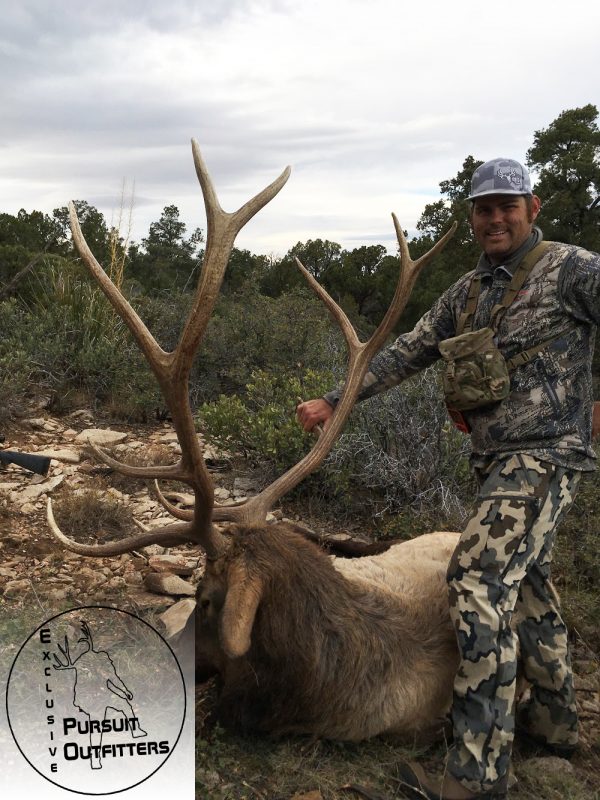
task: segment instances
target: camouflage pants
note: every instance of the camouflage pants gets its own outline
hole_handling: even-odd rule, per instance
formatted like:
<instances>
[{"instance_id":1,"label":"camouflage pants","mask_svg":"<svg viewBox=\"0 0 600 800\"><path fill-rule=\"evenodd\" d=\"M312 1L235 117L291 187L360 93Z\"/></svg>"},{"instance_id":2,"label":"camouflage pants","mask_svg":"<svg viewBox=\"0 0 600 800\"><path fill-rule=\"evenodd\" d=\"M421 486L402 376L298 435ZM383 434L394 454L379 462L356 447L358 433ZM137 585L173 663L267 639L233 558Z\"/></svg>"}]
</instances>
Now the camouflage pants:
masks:
<instances>
[{"instance_id":1,"label":"camouflage pants","mask_svg":"<svg viewBox=\"0 0 600 800\"><path fill-rule=\"evenodd\" d=\"M507 773L514 734L514 709L516 678L516 629L525 677L533 684L527 710L528 730L552 743L573 744L577 742L577 719L566 629L561 617L557 597L549 580L551 552L557 526L573 501L581 474L520 453L493 461L486 469L478 471L480 489L475 508L449 564L448 579L451 615L456 629L461 659L455 681L452 714L454 742L449 754L448 770L471 791L489 790Z\"/></svg>"}]
</instances>

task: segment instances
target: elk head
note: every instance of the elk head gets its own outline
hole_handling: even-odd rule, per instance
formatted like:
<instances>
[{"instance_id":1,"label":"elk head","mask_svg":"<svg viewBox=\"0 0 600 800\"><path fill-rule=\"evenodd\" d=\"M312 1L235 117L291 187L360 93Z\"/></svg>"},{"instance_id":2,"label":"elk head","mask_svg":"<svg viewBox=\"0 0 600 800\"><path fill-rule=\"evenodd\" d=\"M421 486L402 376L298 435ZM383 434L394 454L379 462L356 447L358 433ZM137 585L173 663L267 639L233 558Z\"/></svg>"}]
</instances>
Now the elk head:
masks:
<instances>
[{"instance_id":1,"label":"elk head","mask_svg":"<svg viewBox=\"0 0 600 800\"><path fill-rule=\"evenodd\" d=\"M453 234L455 226L418 261L411 261L406 240L396 216L392 214L400 251L400 272L393 300L381 324L366 342L361 342L344 312L298 261L297 265L312 289L323 302L340 326L348 346L348 369L344 392L328 427L303 459L257 495L235 505L215 505L213 485L195 429L188 388L191 368L215 304L236 236L244 225L276 195L287 181L290 171L287 167L276 180L232 214L221 208L196 140L192 140L193 159L203 195L207 219L207 236L204 260L191 310L173 352L165 352L158 344L142 320L109 278L88 247L81 232L74 206L70 205L71 229L75 245L86 267L133 335L157 379L171 414L181 449L181 461L171 466L135 467L120 463L98 448L93 448L99 459L122 474L147 479L180 481L192 488L196 500L191 513L176 509L158 492L162 503L178 521L153 531L129 537L120 542L101 545L82 545L68 538L58 528L48 502L48 521L53 534L69 549L85 556L108 556L117 555L155 543L168 547L191 541L201 546L208 556L206 576L198 595L197 619L206 630L208 639L217 637L225 657L235 658L247 652L255 613L261 601L262 586L258 577L248 575L240 558L227 559L227 552L238 528L263 525L268 511L281 497L321 464L341 430L352 408L371 359L384 343L399 319L420 270L445 244ZM236 523L225 536L214 524L224 521Z\"/></svg>"}]
</instances>

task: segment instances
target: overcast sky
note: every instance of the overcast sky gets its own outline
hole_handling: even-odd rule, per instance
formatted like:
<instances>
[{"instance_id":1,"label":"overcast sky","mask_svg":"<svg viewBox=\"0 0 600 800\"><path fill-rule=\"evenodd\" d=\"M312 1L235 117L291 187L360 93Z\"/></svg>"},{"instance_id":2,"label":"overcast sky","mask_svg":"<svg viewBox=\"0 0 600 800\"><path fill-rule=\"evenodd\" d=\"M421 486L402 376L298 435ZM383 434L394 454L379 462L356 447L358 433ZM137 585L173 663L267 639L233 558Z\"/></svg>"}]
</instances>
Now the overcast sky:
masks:
<instances>
[{"instance_id":1,"label":"overcast sky","mask_svg":"<svg viewBox=\"0 0 600 800\"><path fill-rule=\"evenodd\" d=\"M176 204L190 232L197 226L205 228L204 210L191 156L190 137L198 138L223 207L231 211L274 179L289 163L293 174L281 193L241 233L236 244L258 253L283 254L298 241L325 237L349 248L378 242L394 249L390 212L395 211L404 227L412 231L426 203L439 198L439 181L455 176L467 155L484 160L501 155L524 160L535 131L548 126L563 110L593 103L600 106L600 5L586 0L487 3L405 0L169 0L0 0L0 212L16 213L20 208L49 212L71 199L83 199L99 208L110 222L117 210L124 180L128 199L135 182L132 237L139 241L166 205Z\"/></svg>"}]
</instances>

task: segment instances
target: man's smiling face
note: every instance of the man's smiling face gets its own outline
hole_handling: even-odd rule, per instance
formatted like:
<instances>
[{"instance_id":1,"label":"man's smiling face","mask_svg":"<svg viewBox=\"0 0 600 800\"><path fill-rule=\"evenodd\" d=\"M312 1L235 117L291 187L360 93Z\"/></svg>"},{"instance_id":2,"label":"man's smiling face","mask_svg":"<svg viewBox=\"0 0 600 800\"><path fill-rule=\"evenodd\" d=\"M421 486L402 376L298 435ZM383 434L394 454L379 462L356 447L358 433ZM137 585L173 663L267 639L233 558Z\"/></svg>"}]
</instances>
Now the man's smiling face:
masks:
<instances>
[{"instance_id":1,"label":"man's smiling face","mask_svg":"<svg viewBox=\"0 0 600 800\"><path fill-rule=\"evenodd\" d=\"M540 199L534 195L526 199L524 195L490 194L474 200L471 216L471 225L476 239L493 264L500 264L526 241L532 229L533 223L540 210Z\"/></svg>"}]
</instances>

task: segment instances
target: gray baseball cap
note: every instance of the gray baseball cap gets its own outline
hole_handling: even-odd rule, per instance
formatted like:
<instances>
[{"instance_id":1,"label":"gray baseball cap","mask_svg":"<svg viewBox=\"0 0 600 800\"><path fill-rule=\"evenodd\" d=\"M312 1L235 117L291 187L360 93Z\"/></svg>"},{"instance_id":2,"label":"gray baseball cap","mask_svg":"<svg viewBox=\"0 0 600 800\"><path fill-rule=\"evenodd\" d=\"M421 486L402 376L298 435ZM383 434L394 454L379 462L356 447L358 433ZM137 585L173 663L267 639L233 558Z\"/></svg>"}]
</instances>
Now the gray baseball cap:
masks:
<instances>
[{"instance_id":1,"label":"gray baseball cap","mask_svg":"<svg viewBox=\"0 0 600 800\"><path fill-rule=\"evenodd\" d=\"M523 195L532 195L530 175L524 166L512 159L497 158L484 163L476 169L473 175L471 185L471 194L467 199L472 200L482 196L494 194Z\"/></svg>"}]
</instances>

